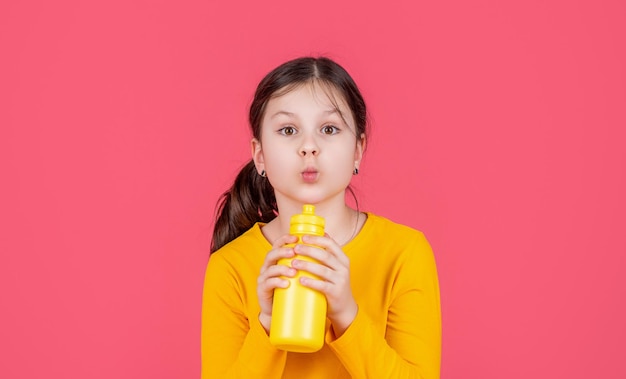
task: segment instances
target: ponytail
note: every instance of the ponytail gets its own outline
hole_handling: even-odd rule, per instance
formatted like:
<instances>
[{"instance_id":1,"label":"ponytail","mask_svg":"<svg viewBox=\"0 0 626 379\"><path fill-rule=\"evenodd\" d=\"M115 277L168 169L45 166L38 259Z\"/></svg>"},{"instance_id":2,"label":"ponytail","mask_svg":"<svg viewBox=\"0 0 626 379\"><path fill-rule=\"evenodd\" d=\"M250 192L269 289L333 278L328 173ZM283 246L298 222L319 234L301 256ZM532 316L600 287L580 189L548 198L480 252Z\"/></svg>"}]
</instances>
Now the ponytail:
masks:
<instances>
[{"instance_id":1,"label":"ponytail","mask_svg":"<svg viewBox=\"0 0 626 379\"><path fill-rule=\"evenodd\" d=\"M235 180L234 185L219 198L216 214L216 219L210 249L211 254L242 234L250 228L257 222L267 223L276 217L277 207L273 188L266 177L259 176L253 161L249 161L241 170Z\"/></svg>"}]
</instances>

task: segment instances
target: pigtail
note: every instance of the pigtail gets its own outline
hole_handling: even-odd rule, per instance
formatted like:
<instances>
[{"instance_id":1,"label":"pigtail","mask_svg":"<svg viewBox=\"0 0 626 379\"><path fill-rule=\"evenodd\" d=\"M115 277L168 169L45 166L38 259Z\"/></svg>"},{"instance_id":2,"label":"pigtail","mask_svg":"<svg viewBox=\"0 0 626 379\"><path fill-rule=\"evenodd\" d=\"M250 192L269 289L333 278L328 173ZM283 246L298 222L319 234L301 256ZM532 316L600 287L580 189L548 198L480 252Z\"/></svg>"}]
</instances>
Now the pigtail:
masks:
<instances>
[{"instance_id":1,"label":"pigtail","mask_svg":"<svg viewBox=\"0 0 626 379\"><path fill-rule=\"evenodd\" d=\"M237 176L232 187L222 195L218 201L217 211L210 252L213 253L245 232L257 222L267 223L276 217L277 207L273 188L266 177L259 176L253 161L249 161L242 169Z\"/></svg>"}]
</instances>

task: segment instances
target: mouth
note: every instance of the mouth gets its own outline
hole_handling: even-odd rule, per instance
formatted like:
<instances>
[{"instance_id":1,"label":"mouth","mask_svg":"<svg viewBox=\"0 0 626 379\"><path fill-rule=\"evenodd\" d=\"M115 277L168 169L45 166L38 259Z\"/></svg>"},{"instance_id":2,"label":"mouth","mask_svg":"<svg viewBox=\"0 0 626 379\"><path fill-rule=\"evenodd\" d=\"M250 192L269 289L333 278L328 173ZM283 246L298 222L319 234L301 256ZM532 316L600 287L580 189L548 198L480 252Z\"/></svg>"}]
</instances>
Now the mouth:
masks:
<instances>
[{"instance_id":1,"label":"mouth","mask_svg":"<svg viewBox=\"0 0 626 379\"><path fill-rule=\"evenodd\" d=\"M301 174L304 181L308 183L312 183L318 180L319 172L315 169L305 169Z\"/></svg>"}]
</instances>

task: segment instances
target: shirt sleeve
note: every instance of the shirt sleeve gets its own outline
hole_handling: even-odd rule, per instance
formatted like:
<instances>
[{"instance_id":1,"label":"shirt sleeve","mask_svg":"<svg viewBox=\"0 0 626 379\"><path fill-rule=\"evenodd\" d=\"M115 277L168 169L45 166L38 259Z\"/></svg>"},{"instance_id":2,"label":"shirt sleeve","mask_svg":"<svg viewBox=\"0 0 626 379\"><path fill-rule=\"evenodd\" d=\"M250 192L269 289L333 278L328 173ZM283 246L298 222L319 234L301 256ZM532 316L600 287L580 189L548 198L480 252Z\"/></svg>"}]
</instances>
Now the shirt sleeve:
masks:
<instances>
[{"instance_id":1,"label":"shirt sleeve","mask_svg":"<svg viewBox=\"0 0 626 379\"><path fill-rule=\"evenodd\" d=\"M407 378L436 379L440 377L441 341L441 320L439 287L435 261L431 248L423 234L419 233L418 239L408 244L407 250L400 257L393 285L386 328L386 335L382 337L366 314L360 311L351 325L340 338L334 339L331 333L327 334L326 341L349 372L353 378Z\"/></svg>"},{"instance_id":2,"label":"shirt sleeve","mask_svg":"<svg viewBox=\"0 0 626 379\"><path fill-rule=\"evenodd\" d=\"M257 318L248 320L238 288L240 284L237 280L236 271L218 253L212 256L207 267L203 292L201 345L202 373L202 379L217 378L259 378L268 379L281 378L286 360L286 352L277 349L270 344L268 336Z\"/></svg>"}]
</instances>

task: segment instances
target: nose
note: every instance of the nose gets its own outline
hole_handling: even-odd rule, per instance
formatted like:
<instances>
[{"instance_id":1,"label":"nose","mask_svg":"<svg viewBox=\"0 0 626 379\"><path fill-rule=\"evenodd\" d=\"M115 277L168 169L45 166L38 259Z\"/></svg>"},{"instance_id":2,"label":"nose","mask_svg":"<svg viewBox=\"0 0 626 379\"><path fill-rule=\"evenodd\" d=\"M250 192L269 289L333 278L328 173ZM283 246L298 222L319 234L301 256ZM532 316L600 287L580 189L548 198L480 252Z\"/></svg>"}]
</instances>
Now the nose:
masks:
<instances>
[{"instance_id":1,"label":"nose","mask_svg":"<svg viewBox=\"0 0 626 379\"><path fill-rule=\"evenodd\" d=\"M304 140L302 145L300 148L300 155L304 157L308 155L311 156L315 156L319 154L319 147L313 137L309 137Z\"/></svg>"},{"instance_id":2,"label":"nose","mask_svg":"<svg viewBox=\"0 0 626 379\"><path fill-rule=\"evenodd\" d=\"M308 147L304 146L300 151L300 155L304 157L304 156L311 155L316 156L318 153L318 149L317 149L313 147Z\"/></svg>"}]
</instances>

